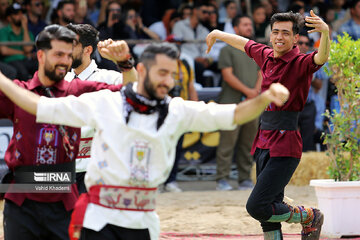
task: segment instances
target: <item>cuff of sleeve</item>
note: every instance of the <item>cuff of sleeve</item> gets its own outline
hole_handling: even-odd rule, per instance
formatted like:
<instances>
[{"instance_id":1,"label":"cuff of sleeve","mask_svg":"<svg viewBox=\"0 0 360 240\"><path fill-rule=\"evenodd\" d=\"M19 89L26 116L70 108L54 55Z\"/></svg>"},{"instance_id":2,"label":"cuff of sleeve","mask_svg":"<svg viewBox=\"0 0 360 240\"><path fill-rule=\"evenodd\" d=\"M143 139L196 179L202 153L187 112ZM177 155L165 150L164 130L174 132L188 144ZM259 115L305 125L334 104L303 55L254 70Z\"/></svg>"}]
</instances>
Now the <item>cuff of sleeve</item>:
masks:
<instances>
[{"instance_id":1,"label":"cuff of sleeve","mask_svg":"<svg viewBox=\"0 0 360 240\"><path fill-rule=\"evenodd\" d=\"M36 122L41 123L48 123L52 122L54 115L55 109L52 103L54 101L52 101L53 99L42 96L41 95L39 102L38 102L36 118Z\"/></svg>"}]
</instances>

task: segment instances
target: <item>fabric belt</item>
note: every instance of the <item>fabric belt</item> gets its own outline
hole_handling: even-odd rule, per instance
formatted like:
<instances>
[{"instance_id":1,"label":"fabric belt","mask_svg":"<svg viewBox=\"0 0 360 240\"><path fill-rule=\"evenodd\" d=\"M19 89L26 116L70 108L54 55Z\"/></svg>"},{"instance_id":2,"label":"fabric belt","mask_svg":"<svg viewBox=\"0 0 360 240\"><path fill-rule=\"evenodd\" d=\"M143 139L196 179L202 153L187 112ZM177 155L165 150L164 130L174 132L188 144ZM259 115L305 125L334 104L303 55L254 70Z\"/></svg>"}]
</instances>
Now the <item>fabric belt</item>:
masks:
<instances>
[{"instance_id":1,"label":"fabric belt","mask_svg":"<svg viewBox=\"0 0 360 240\"><path fill-rule=\"evenodd\" d=\"M261 115L260 128L262 130L297 130L298 128L298 120L300 112L278 111L266 111Z\"/></svg>"},{"instance_id":2,"label":"fabric belt","mask_svg":"<svg viewBox=\"0 0 360 240\"><path fill-rule=\"evenodd\" d=\"M104 207L122 210L137 211L154 211L155 209L156 198L157 192L157 188L144 188L136 187L114 186L100 185L96 185L91 187L89 192L90 202Z\"/></svg>"},{"instance_id":3,"label":"fabric belt","mask_svg":"<svg viewBox=\"0 0 360 240\"><path fill-rule=\"evenodd\" d=\"M90 138L82 138L80 139L79 152L77 156L77 159L86 158L90 158L91 156L91 146L93 138L92 137Z\"/></svg>"}]
</instances>

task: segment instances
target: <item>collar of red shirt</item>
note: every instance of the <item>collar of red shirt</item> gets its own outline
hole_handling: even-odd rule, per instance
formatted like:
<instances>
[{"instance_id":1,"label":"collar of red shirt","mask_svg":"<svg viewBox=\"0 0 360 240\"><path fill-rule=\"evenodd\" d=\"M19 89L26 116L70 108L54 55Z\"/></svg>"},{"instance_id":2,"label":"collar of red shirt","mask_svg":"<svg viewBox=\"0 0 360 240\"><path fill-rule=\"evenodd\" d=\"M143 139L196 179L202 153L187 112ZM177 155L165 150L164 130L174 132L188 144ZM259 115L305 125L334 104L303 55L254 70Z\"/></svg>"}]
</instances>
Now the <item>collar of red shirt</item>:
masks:
<instances>
[{"instance_id":1,"label":"collar of red shirt","mask_svg":"<svg viewBox=\"0 0 360 240\"><path fill-rule=\"evenodd\" d=\"M34 75L32 79L30 80L29 81L29 90L32 90L42 85L38 77L38 70ZM66 84L65 80L61 80L61 81L55 83L55 84L51 86L54 87L59 91L65 91L66 89L65 83Z\"/></svg>"},{"instance_id":2,"label":"collar of red shirt","mask_svg":"<svg viewBox=\"0 0 360 240\"><path fill-rule=\"evenodd\" d=\"M288 63L289 62L295 58L300 52L299 48L297 47L299 46L293 46L293 49L285 54L279 58L277 59L280 59ZM272 51L269 55L268 57L274 59L275 59L274 56L274 52Z\"/></svg>"}]
</instances>

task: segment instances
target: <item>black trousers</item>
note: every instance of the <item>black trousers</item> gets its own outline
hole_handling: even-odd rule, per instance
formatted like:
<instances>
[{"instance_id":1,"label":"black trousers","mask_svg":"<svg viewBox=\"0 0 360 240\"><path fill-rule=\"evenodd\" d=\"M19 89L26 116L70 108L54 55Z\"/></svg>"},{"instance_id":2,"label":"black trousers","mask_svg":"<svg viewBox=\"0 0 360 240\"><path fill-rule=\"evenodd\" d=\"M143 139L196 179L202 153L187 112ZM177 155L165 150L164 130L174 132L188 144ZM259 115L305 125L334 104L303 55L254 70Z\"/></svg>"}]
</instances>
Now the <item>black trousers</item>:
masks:
<instances>
[{"instance_id":1,"label":"black trousers","mask_svg":"<svg viewBox=\"0 0 360 240\"><path fill-rule=\"evenodd\" d=\"M271 217L273 215L280 215L290 212L289 208L283 203L284 193L284 189L290 180L299 163L300 159L289 157L274 157L270 158L270 154L268 149L258 149L257 147L254 157L256 161L256 168L257 182L247 202L246 208L249 214L254 218L260 221L262 228L264 232L272 231L281 229L281 222L267 222Z\"/></svg>"},{"instance_id":2,"label":"black trousers","mask_svg":"<svg viewBox=\"0 0 360 240\"><path fill-rule=\"evenodd\" d=\"M107 224L104 228L97 232L93 230L85 228L82 229L81 234L80 240L135 240L150 240L150 235L148 229L130 229L117 226L109 224Z\"/></svg>"},{"instance_id":3,"label":"black trousers","mask_svg":"<svg viewBox=\"0 0 360 240\"><path fill-rule=\"evenodd\" d=\"M71 215L71 211L66 211L66 210L62 202L46 203L39 202L26 199L20 207L11 201L6 199L3 213L4 217L3 221L4 229L4 240L68 240L69 238L68 229Z\"/></svg>"}]
</instances>

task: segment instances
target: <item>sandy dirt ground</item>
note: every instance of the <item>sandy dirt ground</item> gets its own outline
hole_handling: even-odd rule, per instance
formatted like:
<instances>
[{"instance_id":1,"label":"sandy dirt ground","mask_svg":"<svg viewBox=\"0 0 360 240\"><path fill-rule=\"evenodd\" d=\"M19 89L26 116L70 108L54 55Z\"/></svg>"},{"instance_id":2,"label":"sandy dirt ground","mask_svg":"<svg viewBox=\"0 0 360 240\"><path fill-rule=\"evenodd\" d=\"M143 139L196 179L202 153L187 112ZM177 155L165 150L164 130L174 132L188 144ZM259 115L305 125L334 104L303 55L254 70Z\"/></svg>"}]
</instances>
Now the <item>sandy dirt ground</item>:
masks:
<instances>
[{"instance_id":1,"label":"sandy dirt ground","mask_svg":"<svg viewBox=\"0 0 360 240\"><path fill-rule=\"evenodd\" d=\"M200 182L180 182L179 185L185 191L181 193L161 193L158 198L157 205L157 212L160 218L162 232L202 233L243 234L241 235L252 234L258 234L262 233L259 223L248 215L245 207L250 191L241 191L237 190L224 192L215 191L215 182L209 181L202 181ZM293 186L289 185L285 191L285 195L293 200L291 204L317 207L317 201L313 187L307 186ZM299 234L302 227L298 224L291 224L283 223L283 233L294 233ZM231 184L236 187L235 180Z\"/></svg>"}]
</instances>

